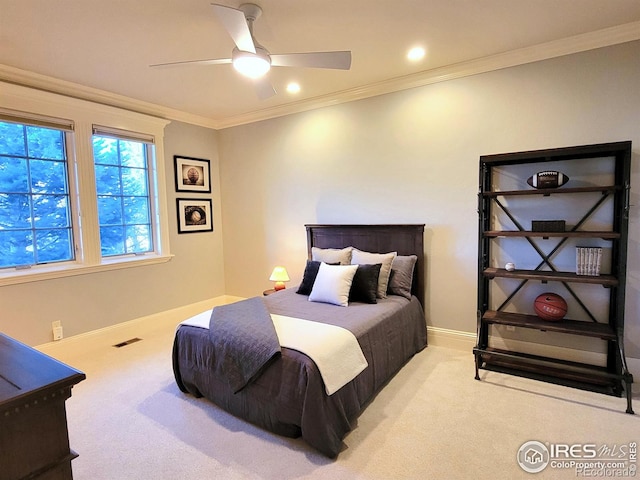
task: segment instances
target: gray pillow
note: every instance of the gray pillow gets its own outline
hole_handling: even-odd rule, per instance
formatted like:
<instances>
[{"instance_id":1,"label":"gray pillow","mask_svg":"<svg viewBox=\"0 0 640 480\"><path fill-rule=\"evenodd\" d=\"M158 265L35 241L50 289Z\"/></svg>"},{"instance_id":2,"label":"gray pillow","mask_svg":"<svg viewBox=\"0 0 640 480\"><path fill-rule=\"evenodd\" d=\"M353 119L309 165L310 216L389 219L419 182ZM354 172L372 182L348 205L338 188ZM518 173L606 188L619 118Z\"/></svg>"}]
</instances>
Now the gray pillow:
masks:
<instances>
[{"instance_id":1,"label":"gray pillow","mask_svg":"<svg viewBox=\"0 0 640 480\"><path fill-rule=\"evenodd\" d=\"M411 299L413 276L414 267L417 261L417 255L412 255L410 256L396 256L393 260L391 267L391 273L388 286L388 293L402 296L408 299Z\"/></svg>"},{"instance_id":2,"label":"gray pillow","mask_svg":"<svg viewBox=\"0 0 640 480\"><path fill-rule=\"evenodd\" d=\"M330 264L334 264L338 263L342 265L347 265L351 264L352 251L352 247L348 247L341 249L312 247L312 260L323 262Z\"/></svg>"},{"instance_id":3,"label":"gray pillow","mask_svg":"<svg viewBox=\"0 0 640 480\"><path fill-rule=\"evenodd\" d=\"M376 264L380 263L382 265L380 271L378 283L377 294L377 298L386 298L387 294L388 284L393 258L395 258L397 254L396 252L391 252L383 254L367 252L353 248L351 259L351 264Z\"/></svg>"}]
</instances>

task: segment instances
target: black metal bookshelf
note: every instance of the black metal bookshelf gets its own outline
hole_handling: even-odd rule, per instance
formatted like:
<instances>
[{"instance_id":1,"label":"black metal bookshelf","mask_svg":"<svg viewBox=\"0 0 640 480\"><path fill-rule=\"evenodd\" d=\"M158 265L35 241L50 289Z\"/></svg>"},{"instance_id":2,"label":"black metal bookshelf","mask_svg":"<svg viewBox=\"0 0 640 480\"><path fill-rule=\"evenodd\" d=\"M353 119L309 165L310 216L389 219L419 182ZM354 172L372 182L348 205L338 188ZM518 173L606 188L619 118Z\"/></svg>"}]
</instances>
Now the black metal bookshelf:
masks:
<instances>
[{"instance_id":1,"label":"black metal bookshelf","mask_svg":"<svg viewBox=\"0 0 640 480\"><path fill-rule=\"evenodd\" d=\"M624 315L630 182L631 142L610 143L482 156L480 160L478 206L479 219L477 344L473 351L475 357L476 379L480 380L479 370L483 369L528 377L543 381L619 396L626 392L627 413L633 413L631 397L632 376L628 369L624 351ZM513 329L516 336L521 329L532 329L538 331L589 337L606 343L606 366L516 351L491 345L492 327L503 325ZM549 170L548 162L575 162L591 158L595 163L612 159L614 184L593 185L539 189L529 188L502 190L494 170L500 168L527 165L534 169ZM584 194L596 195L594 203L574 226L566 231L535 231L525 228L526 220L511 211L509 197L546 196L551 209ZM555 283L561 285L586 314L586 318L564 318L558 321L548 321L526 311L507 311L507 307L528 282ZM572 271L562 271L554 265L554 256L567 246L567 239L593 239L602 239L611 244L611 271L601 275L579 275ZM530 269L507 269L491 264L493 253L503 238L526 242L532 247L538 267ZM605 288L608 293L608 314L605 322L597 320L576 292L574 284L589 288ZM582 228L605 201L611 204L610 230L590 230ZM511 291L498 307L492 288L496 279L508 279ZM497 213L508 219L512 225L509 229L494 225ZM555 249L546 252L539 246L538 241L556 241Z\"/></svg>"}]
</instances>

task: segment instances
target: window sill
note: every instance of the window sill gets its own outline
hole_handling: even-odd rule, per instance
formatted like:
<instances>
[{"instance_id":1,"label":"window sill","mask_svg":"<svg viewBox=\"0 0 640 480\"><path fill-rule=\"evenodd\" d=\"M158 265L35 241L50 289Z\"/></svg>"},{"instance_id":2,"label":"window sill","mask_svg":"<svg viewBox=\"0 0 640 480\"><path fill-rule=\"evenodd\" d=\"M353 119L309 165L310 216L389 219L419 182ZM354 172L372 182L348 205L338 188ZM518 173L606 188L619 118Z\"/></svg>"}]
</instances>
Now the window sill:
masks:
<instances>
[{"instance_id":1,"label":"window sill","mask_svg":"<svg viewBox=\"0 0 640 480\"><path fill-rule=\"evenodd\" d=\"M11 270L6 272L0 273L0 286L20 284L52 279L123 269L149 265L160 264L169 262L173 257L173 255L155 255L149 256L120 258L116 260L104 260L101 264L95 265L67 264L63 265L40 267L24 270Z\"/></svg>"}]
</instances>

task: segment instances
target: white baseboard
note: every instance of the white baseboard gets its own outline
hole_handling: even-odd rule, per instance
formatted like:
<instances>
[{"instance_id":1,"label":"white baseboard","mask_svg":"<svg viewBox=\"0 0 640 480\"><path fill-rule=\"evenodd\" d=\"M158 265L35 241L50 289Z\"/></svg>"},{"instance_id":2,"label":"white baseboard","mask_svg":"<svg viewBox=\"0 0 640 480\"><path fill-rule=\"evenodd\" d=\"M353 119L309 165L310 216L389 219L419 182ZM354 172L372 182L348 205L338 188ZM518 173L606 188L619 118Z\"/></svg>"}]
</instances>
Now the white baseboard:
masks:
<instances>
[{"instance_id":1,"label":"white baseboard","mask_svg":"<svg viewBox=\"0 0 640 480\"><path fill-rule=\"evenodd\" d=\"M471 354L476 342L476 333L465 332L435 327L428 327L427 339L429 345L440 346L469 352Z\"/></svg>"},{"instance_id":2,"label":"white baseboard","mask_svg":"<svg viewBox=\"0 0 640 480\"><path fill-rule=\"evenodd\" d=\"M150 324L157 328L165 328L175 326L180 322L185 319L216 306L230 303L243 299L240 297L224 295L199 302L187 305L120 323L62 339L62 340L50 342L34 347L38 350L54 357L68 349L73 348L76 352L84 347L90 350L91 340L99 338L102 343L108 342L115 344L136 336L142 325L148 332Z\"/></svg>"},{"instance_id":3,"label":"white baseboard","mask_svg":"<svg viewBox=\"0 0 640 480\"><path fill-rule=\"evenodd\" d=\"M135 337L142 326L149 332L149 325L160 329L175 326L180 322L185 319L216 306L231 303L244 298L224 295L203 301L169 310L73 336L57 341L47 343L34 347L40 351L54 357L72 347L75 351L86 349L89 354L93 345L90 340L99 338L102 343L115 344ZM514 349L523 352L597 364L604 364L605 360L604 354L590 352L564 347L553 346L508 339L508 347L503 338L491 336L492 345L498 348ZM476 343L476 333L466 332L436 327L428 327L428 344L468 352L471 358L472 351ZM632 358L627 358L628 368L638 383L640 381L640 359Z\"/></svg>"}]
</instances>

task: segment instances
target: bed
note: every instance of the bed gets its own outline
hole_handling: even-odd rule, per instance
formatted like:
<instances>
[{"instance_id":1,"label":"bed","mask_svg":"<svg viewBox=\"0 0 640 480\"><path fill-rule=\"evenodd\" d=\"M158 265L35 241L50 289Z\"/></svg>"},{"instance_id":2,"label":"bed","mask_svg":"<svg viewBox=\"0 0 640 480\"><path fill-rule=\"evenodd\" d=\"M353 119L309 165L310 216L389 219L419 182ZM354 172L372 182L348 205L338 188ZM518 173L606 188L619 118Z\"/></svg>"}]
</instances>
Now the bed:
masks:
<instances>
[{"instance_id":1,"label":"bed","mask_svg":"<svg viewBox=\"0 0 640 480\"><path fill-rule=\"evenodd\" d=\"M309 301L320 282L320 272L311 295L298 294L298 287L287 288L260 299L250 299L246 303L257 302L264 305L273 318L284 316L310 322L332 325L348 330L357 340L367 366L351 380L330 394L316 362L300 351L283 346L260 371L240 388L235 388L219 369L220 349L211 340L211 330L188 322L177 327L173 348L173 366L175 379L181 391L199 397L203 396L231 414L279 435L296 438L301 436L312 447L330 458L335 458L344 447L342 438L356 426L357 418L370 400L409 359L427 346L425 315L423 310L424 294L424 264L423 239L424 225L307 225L308 269L314 256L354 247L356 253L366 252L375 253L397 252L398 259L416 257L410 284L410 292L395 295L391 289L385 298L376 298L376 303L352 301L345 307L319 301ZM328 262L320 268L338 270ZM200 319L210 316L210 312L202 312ZM306 268L303 283L308 280Z\"/></svg>"}]
</instances>

